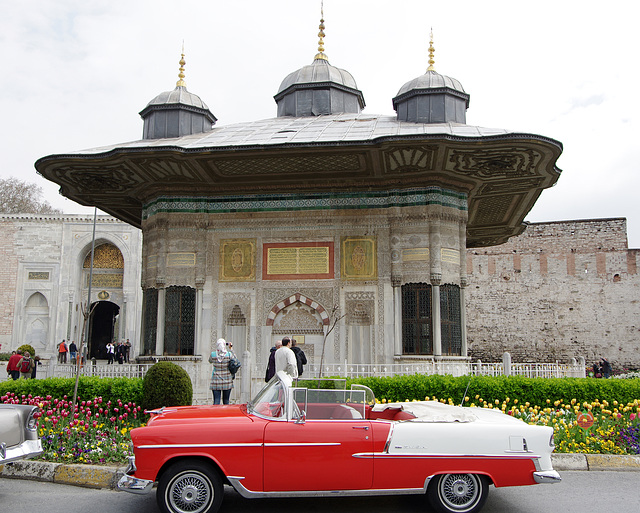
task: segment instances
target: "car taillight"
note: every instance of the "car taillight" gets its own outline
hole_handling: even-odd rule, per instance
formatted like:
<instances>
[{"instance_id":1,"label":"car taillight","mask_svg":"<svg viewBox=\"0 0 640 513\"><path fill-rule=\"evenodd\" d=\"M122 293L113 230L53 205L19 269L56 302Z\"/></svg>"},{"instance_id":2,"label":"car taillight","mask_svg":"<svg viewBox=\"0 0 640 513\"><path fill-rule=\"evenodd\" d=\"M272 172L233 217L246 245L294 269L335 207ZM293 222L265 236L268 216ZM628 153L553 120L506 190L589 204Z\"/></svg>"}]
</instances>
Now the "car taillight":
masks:
<instances>
[{"instance_id":1,"label":"car taillight","mask_svg":"<svg viewBox=\"0 0 640 513\"><path fill-rule=\"evenodd\" d=\"M551 448L555 448L554 437L553 431L550 437L549 444Z\"/></svg>"}]
</instances>

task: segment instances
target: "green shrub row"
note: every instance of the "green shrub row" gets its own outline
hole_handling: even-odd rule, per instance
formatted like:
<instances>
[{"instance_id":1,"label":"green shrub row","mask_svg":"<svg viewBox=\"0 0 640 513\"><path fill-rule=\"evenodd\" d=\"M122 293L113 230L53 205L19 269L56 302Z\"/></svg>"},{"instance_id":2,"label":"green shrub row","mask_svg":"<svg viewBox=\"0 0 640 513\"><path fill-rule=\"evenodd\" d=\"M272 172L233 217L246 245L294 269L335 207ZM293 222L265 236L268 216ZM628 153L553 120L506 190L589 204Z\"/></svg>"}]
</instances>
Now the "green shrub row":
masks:
<instances>
[{"instance_id":1,"label":"green shrub row","mask_svg":"<svg viewBox=\"0 0 640 513\"><path fill-rule=\"evenodd\" d=\"M434 396L438 399L452 399L455 404L460 404L467 388L466 396L470 398L469 403L476 402L476 396L487 402L504 401L507 397L512 401L516 398L520 403L529 402L531 406L547 407L547 399L552 405L556 401L568 404L573 398L578 402L591 402L597 399L601 401L628 403L640 398L640 379L548 378L529 378L517 376L505 377L473 376L454 377L449 375L408 375L404 376L359 378L347 380L347 389L352 382L362 384L372 389L376 398L394 402L409 400L423 400Z\"/></svg>"},{"instance_id":2,"label":"green shrub row","mask_svg":"<svg viewBox=\"0 0 640 513\"><path fill-rule=\"evenodd\" d=\"M553 379L497 376L457 377L446 375L409 375L403 376L348 379L346 385L348 389L352 383L363 384L372 389L376 398L394 402L409 400L422 400L426 398L451 399L458 405L462 402L464 391L468 388L466 395L477 404L476 395L488 402L503 401L507 398L542 408L557 401L568 403L573 399L579 402L591 402L597 399L601 401L628 403L640 398L640 379L623 379L563 378ZM101 397L106 401L134 402L139 405L143 405L143 380L139 378L115 378L81 377L79 383L78 396L85 400ZM74 378L48 378L32 380L11 380L0 382L0 396L13 391L16 395L51 396L55 398L72 397L75 382ZM317 389L317 380L300 381L299 385ZM332 387L333 381L323 381L321 387Z\"/></svg>"},{"instance_id":3,"label":"green shrub row","mask_svg":"<svg viewBox=\"0 0 640 513\"><path fill-rule=\"evenodd\" d=\"M102 397L103 401L110 401L114 403L120 400L124 402L134 402L138 405L142 405L142 378L106 378L81 376L78 385L78 397L82 400L91 400L97 397ZM0 397L11 391L17 395L48 397L61 399L66 395L70 401L73 397L75 378L48 378L46 379L31 379L9 380L0 382Z\"/></svg>"}]
</instances>

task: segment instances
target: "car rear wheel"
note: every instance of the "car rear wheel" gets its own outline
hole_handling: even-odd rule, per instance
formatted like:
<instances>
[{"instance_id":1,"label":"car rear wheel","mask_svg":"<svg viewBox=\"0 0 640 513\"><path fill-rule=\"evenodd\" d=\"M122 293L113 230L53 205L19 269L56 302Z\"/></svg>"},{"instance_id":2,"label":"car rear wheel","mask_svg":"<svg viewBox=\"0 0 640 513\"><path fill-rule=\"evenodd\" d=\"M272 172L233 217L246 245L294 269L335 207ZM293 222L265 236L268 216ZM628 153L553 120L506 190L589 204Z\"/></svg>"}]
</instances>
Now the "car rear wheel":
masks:
<instances>
[{"instance_id":1,"label":"car rear wheel","mask_svg":"<svg viewBox=\"0 0 640 513\"><path fill-rule=\"evenodd\" d=\"M429 502L436 511L446 513L474 513L480 511L486 501L488 493L489 481L487 477L474 474L443 474L434 477L428 487L427 494Z\"/></svg>"},{"instance_id":2,"label":"car rear wheel","mask_svg":"<svg viewBox=\"0 0 640 513\"><path fill-rule=\"evenodd\" d=\"M186 460L174 464L165 471L159 481L156 497L160 510L165 513L216 513L220 508L223 497L223 485L221 479L215 470L208 465L200 462Z\"/></svg>"}]
</instances>

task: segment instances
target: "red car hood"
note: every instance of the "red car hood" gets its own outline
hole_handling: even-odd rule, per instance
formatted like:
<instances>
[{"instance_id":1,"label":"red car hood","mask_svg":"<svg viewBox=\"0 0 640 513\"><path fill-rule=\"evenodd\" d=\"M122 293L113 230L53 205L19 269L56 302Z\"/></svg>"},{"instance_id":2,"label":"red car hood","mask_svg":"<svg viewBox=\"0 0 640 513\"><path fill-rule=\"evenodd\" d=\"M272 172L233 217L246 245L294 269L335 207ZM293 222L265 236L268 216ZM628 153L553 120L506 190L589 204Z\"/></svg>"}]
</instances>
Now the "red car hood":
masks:
<instances>
[{"instance_id":1,"label":"red car hood","mask_svg":"<svg viewBox=\"0 0 640 513\"><path fill-rule=\"evenodd\" d=\"M208 419L241 417L246 417L247 413L246 405L240 405L191 406L173 407L166 407L160 410L154 410L148 425L156 425L186 421L205 421Z\"/></svg>"}]
</instances>

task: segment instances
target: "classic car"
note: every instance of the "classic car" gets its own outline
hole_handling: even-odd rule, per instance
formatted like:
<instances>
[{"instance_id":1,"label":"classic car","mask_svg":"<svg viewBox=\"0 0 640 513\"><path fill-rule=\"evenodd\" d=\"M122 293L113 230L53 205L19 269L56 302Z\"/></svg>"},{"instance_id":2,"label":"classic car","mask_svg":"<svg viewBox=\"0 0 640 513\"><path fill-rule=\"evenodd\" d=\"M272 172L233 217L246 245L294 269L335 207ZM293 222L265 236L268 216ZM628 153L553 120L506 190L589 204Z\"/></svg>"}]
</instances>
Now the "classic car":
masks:
<instances>
[{"instance_id":1,"label":"classic car","mask_svg":"<svg viewBox=\"0 0 640 513\"><path fill-rule=\"evenodd\" d=\"M217 512L223 499L223 485L230 485L244 498L411 494L425 494L434 509L443 512L477 512L483 507L491 483L496 487L558 482L561 477L552 469L553 431L550 427L529 425L497 410L450 406L435 401L377 404L370 389L354 384L350 390L317 390L295 387L289 375L279 372L247 405L165 407L151 412L152 417L146 426L131 431L134 452L127 471L118 484L119 489L144 494L157 482L156 500L161 511L173 513ZM283 480L282 469L291 469L293 476Z\"/></svg>"},{"instance_id":2,"label":"classic car","mask_svg":"<svg viewBox=\"0 0 640 513\"><path fill-rule=\"evenodd\" d=\"M0 465L6 464L19 459L31 458L41 454L43 450L37 431L37 420L34 414L37 412L38 408L30 405L0 404Z\"/></svg>"}]
</instances>

